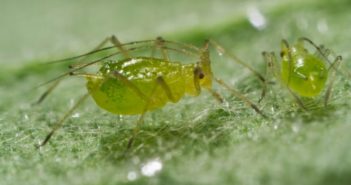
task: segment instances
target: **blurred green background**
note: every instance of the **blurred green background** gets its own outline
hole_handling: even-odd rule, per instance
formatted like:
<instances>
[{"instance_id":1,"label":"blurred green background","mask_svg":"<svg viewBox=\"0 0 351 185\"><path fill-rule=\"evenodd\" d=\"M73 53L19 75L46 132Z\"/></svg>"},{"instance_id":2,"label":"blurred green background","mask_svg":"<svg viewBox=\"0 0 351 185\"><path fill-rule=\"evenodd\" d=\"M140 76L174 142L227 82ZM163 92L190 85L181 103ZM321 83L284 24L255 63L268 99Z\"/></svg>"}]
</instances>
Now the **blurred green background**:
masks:
<instances>
[{"instance_id":1,"label":"blurred green background","mask_svg":"<svg viewBox=\"0 0 351 185\"><path fill-rule=\"evenodd\" d=\"M351 26L350 1L346 0L327 1L323 0L304 1L300 0L238 1L181 0L109 1L78 0L46 1L42 0L20 1L0 0L0 157L0 184L248 184L351 184L351 148L350 82L348 77L337 74L331 106L302 113L283 88L277 85L273 86L260 106L271 119L265 120L221 88L216 87L226 99L226 104L217 104L207 92L198 97L187 97L179 103L168 105L161 109L147 114L134 148L128 157L120 158L130 136L137 117L112 115L99 109L91 100L84 103L44 148L37 150L33 146L42 140L54 124L85 90L83 79L68 79L40 106L31 106L45 89L36 86L66 71L66 65L42 65L43 62L80 54L90 50L106 37L115 34L123 42L161 37L200 46L205 39L212 38L259 71L264 74L264 64L261 51L279 51L280 40L284 38L293 43L299 36L305 36L343 56L342 69L350 70L349 42ZM254 76L240 66L212 52L214 73L238 89L252 100L257 102L261 87Z\"/></svg>"}]
</instances>

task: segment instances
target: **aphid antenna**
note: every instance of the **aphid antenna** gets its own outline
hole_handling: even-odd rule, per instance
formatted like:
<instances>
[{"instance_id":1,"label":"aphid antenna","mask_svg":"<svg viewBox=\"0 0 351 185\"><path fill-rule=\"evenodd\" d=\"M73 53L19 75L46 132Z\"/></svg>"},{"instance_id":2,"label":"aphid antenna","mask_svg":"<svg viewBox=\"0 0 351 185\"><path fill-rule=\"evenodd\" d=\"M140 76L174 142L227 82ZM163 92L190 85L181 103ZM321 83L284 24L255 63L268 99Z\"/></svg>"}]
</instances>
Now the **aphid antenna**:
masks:
<instances>
[{"instance_id":1,"label":"aphid antenna","mask_svg":"<svg viewBox=\"0 0 351 185\"><path fill-rule=\"evenodd\" d=\"M325 54L323 52L321 48L321 46L317 46L313 41L305 37L301 37L301 39L307 42L317 49L318 52L320 52L324 59L329 63L330 67L329 66L328 70L332 68L333 69L338 72L344 76L348 77L346 78L351 78L351 71L348 70L344 68L335 67L334 62L335 64L335 60L339 60L341 61L343 60L341 55L337 55L334 51L331 50L326 48L325 50L329 53L327 54ZM337 58L332 62L330 61L328 57L328 54L331 54L332 54L334 58Z\"/></svg>"},{"instance_id":2,"label":"aphid antenna","mask_svg":"<svg viewBox=\"0 0 351 185\"><path fill-rule=\"evenodd\" d=\"M231 52L227 52L220 44L215 41L211 39L209 39L209 43L216 49L218 53L223 54L230 58L235 62L249 70L252 73L259 79L263 88L261 95L258 101L260 103L263 99L265 95L266 91L266 82L267 84L265 77L249 65L243 61L233 53Z\"/></svg>"},{"instance_id":3,"label":"aphid antenna","mask_svg":"<svg viewBox=\"0 0 351 185\"><path fill-rule=\"evenodd\" d=\"M88 63L86 63L76 68L74 68L71 70L56 77L50 80L38 85L38 86L34 87L36 88L46 85L55 81L60 80L65 77L72 73L73 72L79 71L80 70L84 68L97 63L112 57L117 55L121 53L122 52L116 52L114 53L109 55L105 57L103 57L101 58Z\"/></svg>"},{"instance_id":4,"label":"aphid antenna","mask_svg":"<svg viewBox=\"0 0 351 185\"><path fill-rule=\"evenodd\" d=\"M328 57L329 54L337 55L329 49L325 48L323 53L323 48L322 48L314 43L314 42L306 37L301 37L300 36L299 41L304 41L310 44L315 48L317 49L317 50L321 55L328 63L330 67L342 74L345 75L344 73L337 68L332 64L335 62L331 62L329 58ZM334 57L339 58L341 58L338 60L342 60L342 57L339 55Z\"/></svg>"},{"instance_id":5,"label":"aphid antenna","mask_svg":"<svg viewBox=\"0 0 351 185\"><path fill-rule=\"evenodd\" d=\"M108 46L110 47L105 47L100 49L96 49L89 52L85 53L84 54L71 57L57 60L55 60L43 63L44 64L53 64L57 63L66 62L78 59L84 57L94 54L104 51L106 51L117 47L115 46ZM151 39L149 40L135 41L127 43L120 43L118 40L116 41L118 46L122 47L131 46L139 44L144 44L148 43L151 44L156 41L155 39ZM167 43L179 46L182 48L186 48L199 52L199 48L196 47L196 46L189 44L171 41L165 40L161 40L165 43ZM125 50L134 50L134 48L139 48L137 47L133 47L128 49L122 49ZM168 48L168 49L170 48L166 47L164 48ZM176 51L180 51L179 49ZM182 50L185 51L185 49Z\"/></svg>"},{"instance_id":6,"label":"aphid antenna","mask_svg":"<svg viewBox=\"0 0 351 185\"><path fill-rule=\"evenodd\" d=\"M200 52L200 48L197 47L191 44L184 43L172 41L164 40L165 43L168 43L180 46L182 48L187 48L197 52Z\"/></svg>"},{"instance_id":7,"label":"aphid antenna","mask_svg":"<svg viewBox=\"0 0 351 185\"><path fill-rule=\"evenodd\" d=\"M161 49L161 52L163 57L166 61L170 61L170 60L168 52L165 48L165 40L160 36L155 39L154 46L151 53L152 58L155 54L157 50L157 49Z\"/></svg>"},{"instance_id":8,"label":"aphid antenna","mask_svg":"<svg viewBox=\"0 0 351 185\"><path fill-rule=\"evenodd\" d=\"M195 52L190 52L185 49L172 48L165 46L164 49L175 51L179 53L181 53L188 56L193 57L198 57L198 53L200 52L193 53Z\"/></svg>"},{"instance_id":9,"label":"aphid antenna","mask_svg":"<svg viewBox=\"0 0 351 185\"><path fill-rule=\"evenodd\" d=\"M101 62L110 58L121 54L122 53L120 50L109 55L98 59L87 63L84 63L75 65L71 65L68 67L72 69L71 70L58 76L35 87L35 88L39 88L40 87L48 84L61 79L69 75L70 73L78 71L94 64ZM128 48L127 51L133 51L141 49L147 49L151 47L152 46L140 46L138 47ZM86 53L85 55L81 55L76 57L75 59L77 59L83 56L86 56ZM114 46L112 47L112 46L108 48L115 48ZM92 52L89 53L92 54ZM64 60L63 58L62 61ZM136 43L135 41L134 43ZM73 56L72 58L74 58Z\"/></svg>"},{"instance_id":10,"label":"aphid antenna","mask_svg":"<svg viewBox=\"0 0 351 185\"><path fill-rule=\"evenodd\" d=\"M108 41L105 41L111 37L108 37L100 44L99 45L97 48L101 48L99 49L95 49L89 52L85 53L81 55L71 57L57 60L50 61L43 64L52 64L57 63L70 61L84 57L104 51L109 50L113 48L116 48L116 46L111 46L102 48L99 46L103 45ZM143 40L141 41L135 41L127 43L119 43L119 41L117 41L120 45L120 46L137 45L135 44L150 43L154 41L155 40ZM112 36L111 38L113 38Z\"/></svg>"},{"instance_id":11,"label":"aphid antenna","mask_svg":"<svg viewBox=\"0 0 351 185\"><path fill-rule=\"evenodd\" d=\"M100 62L123 53L122 51L118 51L107 56L87 63L83 63L75 65L70 65L71 70L52 79L36 86L35 89L48 84L55 82L55 83L48 88L40 97L34 104L39 104L51 93L53 89L57 87L60 81L65 77L89 66ZM85 56L98 52L104 49L105 50L113 48L115 48L115 46L105 48L95 51L89 52L85 54L81 55L75 57L67 58L67 60L71 60L78 59ZM183 49L179 49L175 48L165 47L165 49L174 51L185 54L189 56L196 56L196 54L189 52ZM147 49L148 49L154 46L151 45L146 45L142 46L134 47L126 49L124 50L128 51L133 51ZM129 45L149 42L155 40L147 40L143 41L139 41L131 42L124 45ZM175 44L182 45L184 45L176 42L166 41L167 42ZM65 59L61 59L63 60L57 60L60 61L65 61ZM192 45L185 45L189 47Z\"/></svg>"},{"instance_id":12,"label":"aphid antenna","mask_svg":"<svg viewBox=\"0 0 351 185\"><path fill-rule=\"evenodd\" d=\"M262 83L265 83L266 79L257 71L254 69L249 65L241 60L241 59L231 52L227 52L222 46L215 41L210 39L209 42L217 51L218 53L223 54L224 54L230 58L232 58L234 61L235 62L243 66L253 73Z\"/></svg>"},{"instance_id":13,"label":"aphid antenna","mask_svg":"<svg viewBox=\"0 0 351 185\"><path fill-rule=\"evenodd\" d=\"M55 60L43 63L44 64L54 64L58 63L71 61L77 59L88 56L92 54L93 54L103 51L108 50L112 48L115 48L115 46L109 46L111 47L107 47L92 51L89 52L81 55L71 57L57 60Z\"/></svg>"},{"instance_id":14,"label":"aphid antenna","mask_svg":"<svg viewBox=\"0 0 351 185\"><path fill-rule=\"evenodd\" d=\"M120 52L116 52L110 55L99 59L85 64L79 67L80 68L75 68L65 73L60 75L55 78L41 84L33 88L35 88L35 89L40 87L51 83L54 82L39 98L35 103L33 103L34 105L39 104L58 86L60 82L63 78L72 74L77 71L94 64L102 61L116 55L122 53Z\"/></svg>"}]
</instances>

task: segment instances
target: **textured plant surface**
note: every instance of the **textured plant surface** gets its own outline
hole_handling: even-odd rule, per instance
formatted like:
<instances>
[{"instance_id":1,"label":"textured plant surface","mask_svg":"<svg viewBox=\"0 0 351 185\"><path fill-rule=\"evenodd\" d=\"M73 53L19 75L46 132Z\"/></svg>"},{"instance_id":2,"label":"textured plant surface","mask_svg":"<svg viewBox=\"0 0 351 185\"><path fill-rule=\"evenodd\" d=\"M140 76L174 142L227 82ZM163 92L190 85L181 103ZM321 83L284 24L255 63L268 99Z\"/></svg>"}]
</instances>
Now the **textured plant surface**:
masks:
<instances>
[{"instance_id":1,"label":"textured plant surface","mask_svg":"<svg viewBox=\"0 0 351 185\"><path fill-rule=\"evenodd\" d=\"M143 125L132 150L127 156L121 157L131 135L137 116L116 116L99 109L90 98L72 116L45 147L37 151L33 145L40 143L51 127L85 91L85 80L72 77L60 85L45 102L37 106L31 105L46 88L37 85L66 71L66 65L42 65L43 62L87 52L108 35L115 34L123 41L129 41L154 38L160 35L167 39L190 43L200 46L206 38L211 38L223 44L227 50L234 52L243 60L264 74L265 65L261 56L262 51L279 51L281 38L293 43L299 36L305 36L343 56L342 71L351 69L349 49L351 24L350 2L346 0L334 1L267 1L263 2L231 1L114 1L70 1L50 2L38 0L27 2L1 0L0 57L0 184L247 184L351 184L351 121L350 78L338 72L329 108L318 106L307 112L301 110L283 87L278 84L271 84L266 98L259 105L270 119L264 119L220 87L214 86L225 98L225 104L218 104L206 91L199 97L187 97L177 104L169 104L162 109L147 114ZM212 51L214 73L257 103L262 86L249 71ZM265 21L262 26L255 26L249 22L249 12L260 11Z\"/></svg>"}]
</instances>

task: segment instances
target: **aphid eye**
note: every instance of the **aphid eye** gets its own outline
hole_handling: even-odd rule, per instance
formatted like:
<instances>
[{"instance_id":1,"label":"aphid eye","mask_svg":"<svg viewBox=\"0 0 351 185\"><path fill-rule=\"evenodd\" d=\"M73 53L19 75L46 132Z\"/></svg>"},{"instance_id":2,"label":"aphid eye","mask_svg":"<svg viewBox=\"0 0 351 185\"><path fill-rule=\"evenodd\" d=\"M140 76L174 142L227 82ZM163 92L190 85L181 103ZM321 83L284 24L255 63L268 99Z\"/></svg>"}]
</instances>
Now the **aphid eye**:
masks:
<instances>
[{"instance_id":1,"label":"aphid eye","mask_svg":"<svg viewBox=\"0 0 351 185\"><path fill-rule=\"evenodd\" d=\"M282 50L280 53L280 57L282 58L284 56L284 52Z\"/></svg>"},{"instance_id":2,"label":"aphid eye","mask_svg":"<svg viewBox=\"0 0 351 185\"><path fill-rule=\"evenodd\" d=\"M199 74L199 79L203 79L205 76L201 71Z\"/></svg>"},{"instance_id":3,"label":"aphid eye","mask_svg":"<svg viewBox=\"0 0 351 185\"><path fill-rule=\"evenodd\" d=\"M194 70L195 75L194 73L194 75L198 77L199 79L203 79L205 76L201 68L200 67L196 67Z\"/></svg>"}]
</instances>

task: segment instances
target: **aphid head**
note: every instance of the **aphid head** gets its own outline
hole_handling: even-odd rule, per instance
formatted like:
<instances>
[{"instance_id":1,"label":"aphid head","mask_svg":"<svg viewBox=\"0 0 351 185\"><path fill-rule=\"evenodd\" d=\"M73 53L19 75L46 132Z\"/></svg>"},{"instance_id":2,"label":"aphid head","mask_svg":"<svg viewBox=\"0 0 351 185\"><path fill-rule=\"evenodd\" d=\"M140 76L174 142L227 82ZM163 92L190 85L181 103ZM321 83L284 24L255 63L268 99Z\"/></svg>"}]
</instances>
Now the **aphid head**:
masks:
<instances>
[{"instance_id":1,"label":"aphid head","mask_svg":"<svg viewBox=\"0 0 351 185\"><path fill-rule=\"evenodd\" d=\"M303 43L301 42L299 42L291 46L289 44L286 40L283 39L281 43L281 47L280 56L281 57L283 62L287 62L298 55L303 55L307 53L307 51L304 47Z\"/></svg>"},{"instance_id":2,"label":"aphid head","mask_svg":"<svg viewBox=\"0 0 351 185\"><path fill-rule=\"evenodd\" d=\"M210 42L206 41L205 45L202 49L200 56L200 59L199 66L201 70L200 71L198 74L198 76L200 80L200 85L205 88L211 89L212 87L212 76L213 78L212 72L210 59L209 55L209 51L208 47L209 43Z\"/></svg>"}]
</instances>

